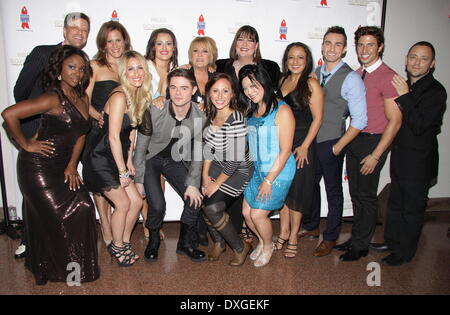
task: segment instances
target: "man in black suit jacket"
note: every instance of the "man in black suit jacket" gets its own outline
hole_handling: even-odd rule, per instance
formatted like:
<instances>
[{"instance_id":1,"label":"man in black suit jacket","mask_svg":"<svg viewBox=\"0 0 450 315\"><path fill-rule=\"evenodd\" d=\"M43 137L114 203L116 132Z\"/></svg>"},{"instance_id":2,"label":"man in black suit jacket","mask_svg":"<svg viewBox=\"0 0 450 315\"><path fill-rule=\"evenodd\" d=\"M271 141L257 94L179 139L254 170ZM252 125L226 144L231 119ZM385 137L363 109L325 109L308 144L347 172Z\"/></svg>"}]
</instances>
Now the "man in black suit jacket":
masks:
<instances>
[{"instance_id":1,"label":"man in black suit jacket","mask_svg":"<svg viewBox=\"0 0 450 315\"><path fill-rule=\"evenodd\" d=\"M67 44L82 49L86 44L88 38L90 27L90 20L88 16L83 13L73 12L66 15L64 22L63 34L64 40L62 43L54 45L46 45L36 46L27 57L14 87L14 97L16 102L18 102L39 96L44 92L42 81L43 72L48 63L49 57L52 51L61 45ZM29 138L35 135L39 127L40 121L40 116L36 116L20 122L25 136Z\"/></svg>"},{"instance_id":2,"label":"man in black suit jacket","mask_svg":"<svg viewBox=\"0 0 450 315\"><path fill-rule=\"evenodd\" d=\"M429 188L436 183L439 161L437 136L440 132L446 105L447 94L445 89L433 76L435 61L435 49L429 42L419 42L411 47L406 57L406 69L408 77L407 81L399 76L394 77L392 83L400 96L395 101L401 109L403 114L403 123L393 143L391 154L390 170L391 174L391 190L388 205L387 221L384 235L386 244L393 252L382 260L386 265L397 266L409 261L415 256L424 220Z\"/></svg>"},{"instance_id":3,"label":"man in black suit jacket","mask_svg":"<svg viewBox=\"0 0 450 315\"><path fill-rule=\"evenodd\" d=\"M90 29L90 19L86 14L78 12L73 12L66 15L64 22L64 26L63 31L64 41L59 44L53 45L46 45L36 46L27 57L14 87L14 96L16 103L25 100L37 97L44 93L44 88L42 83L43 73L48 63L50 56L54 49L62 45L71 45L81 49L85 47L88 37ZM26 138L29 139L35 135L40 125L40 115L28 118L21 121L21 127ZM25 255L25 238L24 240L25 231L23 231L22 241L15 253L15 258L23 258ZM25 217L24 208L22 207L23 218Z\"/></svg>"}]
</instances>

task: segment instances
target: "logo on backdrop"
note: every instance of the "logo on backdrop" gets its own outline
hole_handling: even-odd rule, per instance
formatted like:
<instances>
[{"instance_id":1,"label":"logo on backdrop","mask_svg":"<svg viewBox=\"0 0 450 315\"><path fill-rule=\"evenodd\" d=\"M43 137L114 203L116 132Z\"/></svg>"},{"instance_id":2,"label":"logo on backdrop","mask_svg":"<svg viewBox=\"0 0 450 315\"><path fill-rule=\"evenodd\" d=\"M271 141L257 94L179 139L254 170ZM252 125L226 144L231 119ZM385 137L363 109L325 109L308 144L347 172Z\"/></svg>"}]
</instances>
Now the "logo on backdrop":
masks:
<instances>
[{"instance_id":1,"label":"logo on backdrop","mask_svg":"<svg viewBox=\"0 0 450 315\"><path fill-rule=\"evenodd\" d=\"M206 24L205 24L203 15L200 15L199 19L197 23L197 27L198 31L197 34L200 36L205 35L205 32Z\"/></svg>"},{"instance_id":2,"label":"logo on backdrop","mask_svg":"<svg viewBox=\"0 0 450 315\"><path fill-rule=\"evenodd\" d=\"M280 36L280 40L287 40L287 32L288 30L287 25L285 20L283 19L281 23L281 25L279 30Z\"/></svg>"},{"instance_id":3,"label":"logo on backdrop","mask_svg":"<svg viewBox=\"0 0 450 315\"><path fill-rule=\"evenodd\" d=\"M21 27L23 30L28 29L30 29L29 25L30 21L30 16L29 16L27 8L24 6L21 11L20 18L21 23Z\"/></svg>"},{"instance_id":4,"label":"logo on backdrop","mask_svg":"<svg viewBox=\"0 0 450 315\"><path fill-rule=\"evenodd\" d=\"M328 6L327 0L321 0L321 1L320 5L323 6Z\"/></svg>"},{"instance_id":5,"label":"logo on backdrop","mask_svg":"<svg viewBox=\"0 0 450 315\"><path fill-rule=\"evenodd\" d=\"M321 67L323 65L323 61L321 57L318 62L318 67Z\"/></svg>"},{"instance_id":6,"label":"logo on backdrop","mask_svg":"<svg viewBox=\"0 0 450 315\"><path fill-rule=\"evenodd\" d=\"M112 12L111 21L119 22L118 14L116 10L115 10Z\"/></svg>"}]
</instances>

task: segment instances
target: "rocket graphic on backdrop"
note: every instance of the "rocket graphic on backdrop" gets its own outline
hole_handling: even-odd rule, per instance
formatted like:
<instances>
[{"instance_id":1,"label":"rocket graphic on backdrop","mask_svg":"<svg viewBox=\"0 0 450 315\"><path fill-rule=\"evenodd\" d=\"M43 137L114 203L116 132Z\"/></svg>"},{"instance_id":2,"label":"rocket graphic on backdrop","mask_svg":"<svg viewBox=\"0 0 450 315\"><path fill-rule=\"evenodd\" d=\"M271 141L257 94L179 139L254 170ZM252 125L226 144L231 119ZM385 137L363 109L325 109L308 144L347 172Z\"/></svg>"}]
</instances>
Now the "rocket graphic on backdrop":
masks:
<instances>
[{"instance_id":1,"label":"rocket graphic on backdrop","mask_svg":"<svg viewBox=\"0 0 450 315\"><path fill-rule=\"evenodd\" d=\"M119 22L118 14L116 10L115 9L112 13L111 21L114 21Z\"/></svg>"},{"instance_id":2,"label":"rocket graphic on backdrop","mask_svg":"<svg viewBox=\"0 0 450 315\"><path fill-rule=\"evenodd\" d=\"M28 15L28 11L26 7L24 6L21 11L20 19L22 24L21 25L22 29L29 29L30 16Z\"/></svg>"},{"instance_id":3,"label":"rocket graphic on backdrop","mask_svg":"<svg viewBox=\"0 0 450 315\"><path fill-rule=\"evenodd\" d=\"M328 6L327 1L328 0L321 0L321 4L320 2L321 6Z\"/></svg>"},{"instance_id":4,"label":"rocket graphic on backdrop","mask_svg":"<svg viewBox=\"0 0 450 315\"><path fill-rule=\"evenodd\" d=\"M287 29L288 29L286 25L287 25L285 20L283 19L281 23L280 30L279 28L280 36L280 40L287 40Z\"/></svg>"},{"instance_id":5,"label":"rocket graphic on backdrop","mask_svg":"<svg viewBox=\"0 0 450 315\"><path fill-rule=\"evenodd\" d=\"M197 23L197 27L198 31L197 33L200 37L200 35L205 35L205 32L206 24L205 24L203 15L200 15L199 20Z\"/></svg>"},{"instance_id":6,"label":"rocket graphic on backdrop","mask_svg":"<svg viewBox=\"0 0 450 315\"><path fill-rule=\"evenodd\" d=\"M318 62L318 66L321 67L323 65L323 61L321 57Z\"/></svg>"}]
</instances>

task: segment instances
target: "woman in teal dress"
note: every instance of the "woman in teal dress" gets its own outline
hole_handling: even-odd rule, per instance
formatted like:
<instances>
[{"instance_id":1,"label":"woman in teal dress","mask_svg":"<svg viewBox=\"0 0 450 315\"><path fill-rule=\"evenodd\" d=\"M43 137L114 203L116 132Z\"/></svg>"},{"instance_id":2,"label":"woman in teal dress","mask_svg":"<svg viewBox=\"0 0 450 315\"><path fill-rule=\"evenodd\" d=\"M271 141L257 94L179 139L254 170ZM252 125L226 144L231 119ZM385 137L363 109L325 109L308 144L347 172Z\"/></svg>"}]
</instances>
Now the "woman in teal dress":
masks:
<instances>
[{"instance_id":1,"label":"woman in teal dress","mask_svg":"<svg viewBox=\"0 0 450 315\"><path fill-rule=\"evenodd\" d=\"M255 267L260 267L265 265L269 262L273 252L274 246L272 242L272 226L269 216L270 212L282 208L296 170L295 158L292 153L292 147L295 128L295 120L291 109L285 102L278 102L274 93L268 73L260 65L246 65L239 71L239 81L242 88L241 99L242 104L248 104L248 139L250 154L254 164L255 171L244 193L243 214L247 225L257 236L260 242L249 258L254 261Z\"/></svg>"}]
</instances>

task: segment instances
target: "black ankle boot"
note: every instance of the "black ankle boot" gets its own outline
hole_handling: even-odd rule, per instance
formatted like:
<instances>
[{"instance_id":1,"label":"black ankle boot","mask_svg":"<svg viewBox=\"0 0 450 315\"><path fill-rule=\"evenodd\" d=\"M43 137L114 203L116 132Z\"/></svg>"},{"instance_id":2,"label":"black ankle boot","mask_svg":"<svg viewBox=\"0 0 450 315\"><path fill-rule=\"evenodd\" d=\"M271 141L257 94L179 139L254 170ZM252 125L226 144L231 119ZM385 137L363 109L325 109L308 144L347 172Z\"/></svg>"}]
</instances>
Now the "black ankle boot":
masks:
<instances>
[{"instance_id":1,"label":"black ankle boot","mask_svg":"<svg viewBox=\"0 0 450 315\"><path fill-rule=\"evenodd\" d=\"M204 261L207 259L205 253L201 251L195 249L193 243L193 233L195 233L194 228L189 226L185 223L181 223L179 241L178 241L176 253L183 255L187 255L192 261L197 262Z\"/></svg>"},{"instance_id":2,"label":"black ankle boot","mask_svg":"<svg viewBox=\"0 0 450 315\"><path fill-rule=\"evenodd\" d=\"M158 252L160 244L160 240L159 229L153 229L151 230L150 231L150 239L146 248L144 255L144 260L148 262L154 262L158 260Z\"/></svg>"}]
</instances>

